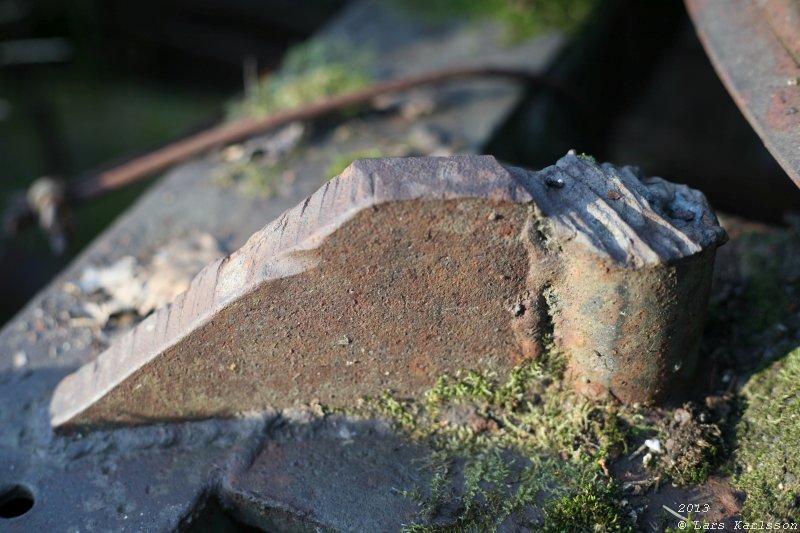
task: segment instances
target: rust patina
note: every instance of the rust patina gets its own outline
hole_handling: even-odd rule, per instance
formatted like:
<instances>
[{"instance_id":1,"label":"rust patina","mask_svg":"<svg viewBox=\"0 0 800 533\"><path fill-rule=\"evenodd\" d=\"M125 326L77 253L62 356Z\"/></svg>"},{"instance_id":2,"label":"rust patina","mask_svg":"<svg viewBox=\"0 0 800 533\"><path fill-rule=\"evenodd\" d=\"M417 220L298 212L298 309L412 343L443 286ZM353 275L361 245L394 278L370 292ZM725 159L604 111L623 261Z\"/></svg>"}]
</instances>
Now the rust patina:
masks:
<instances>
[{"instance_id":1,"label":"rust patina","mask_svg":"<svg viewBox=\"0 0 800 533\"><path fill-rule=\"evenodd\" d=\"M800 4L794 0L751 1L747 0L684 0L701 41L717 72L739 108L775 158L795 183L800 187Z\"/></svg>"},{"instance_id":2,"label":"rust patina","mask_svg":"<svg viewBox=\"0 0 800 533\"><path fill-rule=\"evenodd\" d=\"M662 396L670 383L692 372L716 248L726 236L700 192L656 178L641 178L633 168L597 164L591 159L568 155L540 173L505 167L488 156L362 160L252 237L239 251L206 267L175 302L146 319L96 359L60 382L50 407L53 425L68 428L207 418L315 402L337 406L350 405L360 397L391 389L402 396L415 396L430 387L441 373L472 368L503 373L523 361L537 357L550 334L569 359L568 378L585 395L628 402L653 401Z\"/></svg>"}]
</instances>

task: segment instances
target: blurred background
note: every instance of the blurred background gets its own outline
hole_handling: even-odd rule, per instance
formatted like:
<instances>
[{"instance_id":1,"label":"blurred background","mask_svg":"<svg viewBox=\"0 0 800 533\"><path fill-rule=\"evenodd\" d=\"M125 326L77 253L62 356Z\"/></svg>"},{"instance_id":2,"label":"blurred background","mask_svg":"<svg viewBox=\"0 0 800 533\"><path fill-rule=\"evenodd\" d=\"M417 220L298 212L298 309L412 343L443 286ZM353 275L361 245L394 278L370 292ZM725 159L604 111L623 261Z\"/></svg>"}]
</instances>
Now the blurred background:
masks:
<instances>
[{"instance_id":1,"label":"blurred background","mask_svg":"<svg viewBox=\"0 0 800 533\"><path fill-rule=\"evenodd\" d=\"M220 121L227 106L244 92L245 65L257 65L261 76L280 65L288 48L309 38L344 6L348 0L227 0L146 0L135 2L120 0L0 0L0 208L42 175L74 179ZM511 163L532 168L547 166L571 147L615 163L639 165L645 172L703 189L718 210L780 225L800 204L800 193L766 150L727 94L705 55L681 1L646 2L621 0L598 2L584 0L579 5L589 13L568 30L569 42L547 72L584 103L579 107L534 90L499 131L486 150ZM153 182L151 178L83 205L74 211L69 246L62 256L51 254L46 237L34 227L0 242L0 324L8 319ZM441 0L430 3L446 14L507 18L509 5L522 12L544 2L508 0ZM561 0L551 0L557 11Z\"/></svg>"}]
</instances>

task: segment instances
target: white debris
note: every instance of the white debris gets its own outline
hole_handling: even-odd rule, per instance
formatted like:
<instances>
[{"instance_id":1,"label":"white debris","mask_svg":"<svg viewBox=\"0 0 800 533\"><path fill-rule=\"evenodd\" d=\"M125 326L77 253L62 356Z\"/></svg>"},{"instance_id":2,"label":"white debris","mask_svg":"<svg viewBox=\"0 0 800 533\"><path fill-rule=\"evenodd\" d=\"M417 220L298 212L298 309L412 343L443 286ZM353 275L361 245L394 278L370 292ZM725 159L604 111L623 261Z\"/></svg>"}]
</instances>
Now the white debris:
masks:
<instances>
[{"instance_id":1,"label":"white debris","mask_svg":"<svg viewBox=\"0 0 800 533\"><path fill-rule=\"evenodd\" d=\"M25 367L28 363L28 359L27 354L23 351L17 351L13 356L12 362L15 369L19 369Z\"/></svg>"},{"instance_id":2,"label":"white debris","mask_svg":"<svg viewBox=\"0 0 800 533\"><path fill-rule=\"evenodd\" d=\"M78 284L82 292L89 293L104 291L115 298L122 298L125 302L135 300L135 296L131 297L131 280L138 277L138 264L136 258L132 256L125 256L109 266L103 267L89 267L85 269Z\"/></svg>"},{"instance_id":3,"label":"white debris","mask_svg":"<svg viewBox=\"0 0 800 533\"><path fill-rule=\"evenodd\" d=\"M338 429L337 436L338 438L344 440L352 440L357 434L356 432L345 426L343 426Z\"/></svg>"},{"instance_id":4,"label":"white debris","mask_svg":"<svg viewBox=\"0 0 800 533\"><path fill-rule=\"evenodd\" d=\"M643 456L642 462L643 466L647 467L652 460L653 460L653 455L649 452Z\"/></svg>"},{"instance_id":5,"label":"white debris","mask_svg":"<svg viewBox=\"0 0 800 533\"><path fill-rule=\"evenodd\" d=\"M644 443L645 445L651 452L660 454L663 450L660 440L656 439L647 439Z\"/></svg>"},{"instance_id":6,"label":"white debris","mask_svg":"<svg viewBox=\"0 0 800 533\"><path fill-rule=\"evenodd\" d=\"M169 302L188 288L193 277L207 264L224 255L214 237L205 233L197 233L188 237L172 241L158 250L146 266L142 266L134 256L126 256L105 267L92 266L85 269L77 285L84 295L93 295L93 299L82 302L84 310L103 327L112 316L126 312L135 313L143 317Z\"/></svg>"},{"instance_id":7,"label":"white debris","mask_svg":"<svg viewBox=\"0 0 800 533\"><path fill-rule=\"evenodd\" d=\"M140 315L144 316L171 301L176 296L189 288L192 278L206 265L224 255L215 238L208 233L198 233L188 238L172 241L156 252L143 276L143 297L136 309Z\"/></svg>"}]
</instances>

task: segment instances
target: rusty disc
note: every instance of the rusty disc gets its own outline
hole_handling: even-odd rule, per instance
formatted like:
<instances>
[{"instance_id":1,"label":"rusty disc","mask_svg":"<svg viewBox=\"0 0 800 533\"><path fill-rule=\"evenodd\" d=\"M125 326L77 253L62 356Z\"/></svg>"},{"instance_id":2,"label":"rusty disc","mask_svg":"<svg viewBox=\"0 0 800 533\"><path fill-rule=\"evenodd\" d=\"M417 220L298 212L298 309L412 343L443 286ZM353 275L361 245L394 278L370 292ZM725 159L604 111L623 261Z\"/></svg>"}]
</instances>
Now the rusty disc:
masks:
<instances>
[{"instance_id":1,"label":"rusty disc","mask_svg":"<svg viewBox=\"0 0 800 533\"><path fill-rule=\"evenodd\" d=\"M700 39L718 74L740 109L772 154L796 184L800 188L800 3L795 0L754 1L750 0L684 0Z\"/></svg>"}]
</instances>

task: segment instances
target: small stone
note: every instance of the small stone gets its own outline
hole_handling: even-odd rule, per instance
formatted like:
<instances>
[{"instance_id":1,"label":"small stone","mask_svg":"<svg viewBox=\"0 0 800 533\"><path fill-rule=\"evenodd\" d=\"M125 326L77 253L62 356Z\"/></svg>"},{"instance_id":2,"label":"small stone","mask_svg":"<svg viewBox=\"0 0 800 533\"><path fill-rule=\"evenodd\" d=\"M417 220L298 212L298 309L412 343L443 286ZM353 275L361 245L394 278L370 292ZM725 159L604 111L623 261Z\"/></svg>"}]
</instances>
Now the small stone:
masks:
<instances>
[{"instance_id":1,"label":"small stone","mask_svg":"<svg viewBox=\"0 0 800 533\"><path fill-rule=\"evenodd\" d=\"M245 150L243 144L234 144L228 146L222 150L222 160L228 163L231 163L239 161L243 159L245 154Z\"/></svg>"},{"instance_id":2,"label":"small stone","mask_svg":"<svg viewBox=\"0 0 800 533\"><path fill-rule=\"evenodd\" d=\"M612 200L618 200L622 197L620 193L615 190L611 190L607 192L607 197Z\"/></svg>"},{"instance_id":3,"label":"small stone","mask_svg":"<svg viewBox=\"0 0 800 533\"><path fill-rule=\"evenodd\" d=\"M687 410L683 408L679 408L675 410L673 417L675 422L679 424L684 424L690 422L693 418L691 413Z\"/></svg>"}]
</instances>

